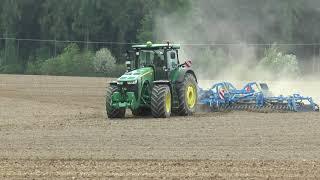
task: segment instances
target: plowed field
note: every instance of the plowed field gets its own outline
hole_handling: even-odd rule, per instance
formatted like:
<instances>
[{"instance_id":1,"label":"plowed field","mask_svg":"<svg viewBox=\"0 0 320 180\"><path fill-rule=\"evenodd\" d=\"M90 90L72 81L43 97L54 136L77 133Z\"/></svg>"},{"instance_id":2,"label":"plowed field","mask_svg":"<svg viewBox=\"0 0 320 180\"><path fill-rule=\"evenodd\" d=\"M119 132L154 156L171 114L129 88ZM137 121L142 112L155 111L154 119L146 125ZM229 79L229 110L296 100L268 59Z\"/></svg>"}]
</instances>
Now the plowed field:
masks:
<instances>
[{"instance_id":1,"label":"plowed field","mask_svg":"<svg viewBox=\"0 0 320 180\"><path fill-rule=\"evenodd\" d=\"M173 117L168 119L138 118L133 118L129 110L126 119L112 121L106 118L104 107L104 95L108 80L102 78L0 75L0 178L13 179L28 178L60 179L97 178L111 178L138 179L161 178L178 179L182 178L199 179L209 178L226 179L234 178L293 179L320 179L320 113L265 113L240 112L197 114L191 117ZM320 91L320 82L296 82L307 89L305 94L319 97Z\"/></svg>"}]
</instances>

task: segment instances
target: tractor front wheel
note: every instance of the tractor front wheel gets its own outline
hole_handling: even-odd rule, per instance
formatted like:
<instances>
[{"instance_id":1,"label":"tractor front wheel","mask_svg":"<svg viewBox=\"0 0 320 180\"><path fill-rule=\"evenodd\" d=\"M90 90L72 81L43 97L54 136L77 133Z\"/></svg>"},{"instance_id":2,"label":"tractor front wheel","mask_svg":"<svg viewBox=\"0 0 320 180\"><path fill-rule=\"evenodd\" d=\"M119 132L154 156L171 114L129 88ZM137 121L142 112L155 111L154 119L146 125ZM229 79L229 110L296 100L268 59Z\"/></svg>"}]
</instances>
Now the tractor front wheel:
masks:
<instances>
[{"instance_id":1,"label":"tractor front wheel","mask_svg":"<svg viewBox=\"0 0 320 180\"><path fill-rule=\"evenodd\" d=\"M151 110L153 117L158 118L167 118L171 116L171 108L172 104L171 91L169 86L167 85L154 85L153 90L152 88L151 103Z\"/></svg>"},{"instance_id":2,"label":"tractor front wheel","mask_svg":"<svg viewBox=\"0 0 320 180\"><path fill-rule=\"evenodd\" d=\"M198 98L197 89L197 83L194 76L191 74L186 74L186 75L183 82L179 83L177 87L177 90L179 102L178 114L182 116L186 116L191 115L196 111L196 107Z\"/></svg>"},{"instance_id":3,"label":"tractor front wheel","mask_svg":"<svg viewBox=\"0 0 320 180\"><path fill-rule=\"evenodd\" d=\"M117 86L113 85L111 85L107 88L106 97L106 109L108 118L112 119L115 118L124 118L125 116L126 109L125 108L121 108L117 109L113 107L112 106L112 97L113 93L117 92L119 90Z\"/></svg>"}]
</instances>

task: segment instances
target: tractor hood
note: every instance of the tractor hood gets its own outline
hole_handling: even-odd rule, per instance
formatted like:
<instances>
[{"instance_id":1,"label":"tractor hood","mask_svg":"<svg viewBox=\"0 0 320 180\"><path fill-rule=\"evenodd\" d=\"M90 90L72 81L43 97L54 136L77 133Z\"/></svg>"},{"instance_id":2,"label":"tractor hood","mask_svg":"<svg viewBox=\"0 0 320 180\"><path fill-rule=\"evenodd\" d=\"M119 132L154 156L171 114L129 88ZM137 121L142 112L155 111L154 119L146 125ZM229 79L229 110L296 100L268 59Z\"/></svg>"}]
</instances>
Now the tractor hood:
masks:
<instances>
[{"instance_id":1,"label":"tractor hood","mask_svg":"<svg viewBox=\"0 0 320 180\"><path fill-rule=\"evenodd\" d=\"M153 68L149 67L145 67L143 68L142 68L128 72L123 75L119 78L118 77L118 82L134 81L138 80L143 76L153 72Z\"/></svg>"}]
</instances>

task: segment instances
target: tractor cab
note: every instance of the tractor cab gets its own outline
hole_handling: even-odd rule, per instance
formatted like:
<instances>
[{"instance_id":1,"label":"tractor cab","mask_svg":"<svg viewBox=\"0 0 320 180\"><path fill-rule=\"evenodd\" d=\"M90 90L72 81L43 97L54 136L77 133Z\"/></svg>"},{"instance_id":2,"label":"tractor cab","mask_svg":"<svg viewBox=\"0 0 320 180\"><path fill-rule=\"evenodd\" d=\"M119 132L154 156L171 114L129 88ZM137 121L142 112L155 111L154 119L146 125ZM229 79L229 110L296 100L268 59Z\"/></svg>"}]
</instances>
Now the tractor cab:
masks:
<instances>
[{"instance_id":1,"label":"tractor cab","mask_svg":"<svg viewBox=\"0 0 320 180\"><path fill-rule=\"evenodd\" d=\"M136 45L132 47L133 51L129 52L127 57L127 71L130 71L146 67L152 67L155 72L155 80L168 80L170 75L171 71L176 69L179 65L178 53L178 49L180 49L180 46L175 44L153 44L149 42L145 45Z\"/></svg>"}]
</instances>

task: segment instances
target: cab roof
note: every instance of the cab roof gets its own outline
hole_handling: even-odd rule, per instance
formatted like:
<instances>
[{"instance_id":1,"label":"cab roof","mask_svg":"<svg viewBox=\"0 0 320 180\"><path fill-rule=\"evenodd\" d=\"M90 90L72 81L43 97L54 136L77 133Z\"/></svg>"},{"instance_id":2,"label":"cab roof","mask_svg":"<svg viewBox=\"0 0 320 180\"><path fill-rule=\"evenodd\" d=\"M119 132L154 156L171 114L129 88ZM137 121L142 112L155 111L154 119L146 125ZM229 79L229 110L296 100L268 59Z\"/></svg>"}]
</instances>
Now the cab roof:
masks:
<instances>
[{"instance_id":1,"label":"cab roof","mask_svg":"<svg viewBox=\"0 0 320 180\"><path fill-rule=\"evenodd\" d=\"M146 44L144 45L133 45L132 48L137 49L180 49L180 44L168 44L170 45L166 44Z\"/></svg>"}]
</instances>

